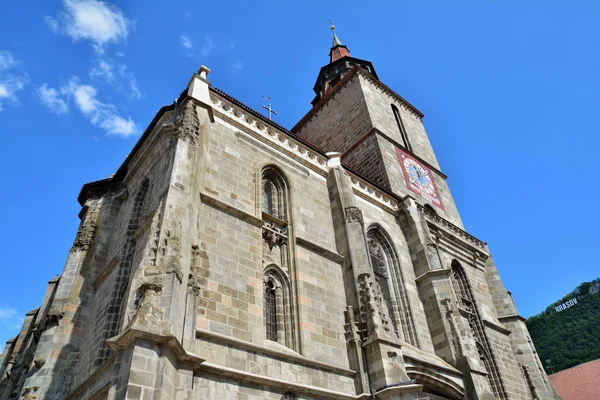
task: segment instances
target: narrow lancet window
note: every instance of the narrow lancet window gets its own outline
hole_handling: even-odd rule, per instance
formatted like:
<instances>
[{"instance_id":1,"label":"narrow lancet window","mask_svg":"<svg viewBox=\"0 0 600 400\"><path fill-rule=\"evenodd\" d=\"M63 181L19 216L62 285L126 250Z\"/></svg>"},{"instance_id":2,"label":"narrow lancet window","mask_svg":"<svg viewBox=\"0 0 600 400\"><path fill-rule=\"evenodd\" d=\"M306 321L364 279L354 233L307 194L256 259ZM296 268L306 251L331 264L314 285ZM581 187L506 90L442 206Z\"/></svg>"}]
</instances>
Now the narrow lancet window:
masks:
<instances>
[{"instance_id":1,"label":"narrow lancet window","mask_svg":"<svg viewBox=\"0 0 600 400\"><path fill-rule=\"evenodd\" d=\"M407 150L412 151L412 148L409 141L408 136L406 131L399 111L397 107L393 104L391 106L400 133L402 138L402 143Z\"/></svg>"},{"instance_id":2,"label":"narrow lancet window","mask_svg":"<svg viewBox=\"0 0 600 400\"><path fill-rule=\"evenodd\" d=\"M274 284L272 281L268 281L266 285L265 301L266 303L266 335L268 340L277 341L277 308L276 289Z\"/></svg>"}]
</instances>

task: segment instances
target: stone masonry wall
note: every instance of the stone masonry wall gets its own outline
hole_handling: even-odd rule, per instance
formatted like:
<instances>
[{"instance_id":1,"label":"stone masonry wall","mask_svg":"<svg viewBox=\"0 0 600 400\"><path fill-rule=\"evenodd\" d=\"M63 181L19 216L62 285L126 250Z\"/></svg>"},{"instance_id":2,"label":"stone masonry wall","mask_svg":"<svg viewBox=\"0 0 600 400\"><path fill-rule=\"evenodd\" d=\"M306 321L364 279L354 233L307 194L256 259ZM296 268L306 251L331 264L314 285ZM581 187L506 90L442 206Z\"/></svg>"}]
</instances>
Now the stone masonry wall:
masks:
<instances>
[{"instance_id":1,"label":"stone masonry wall","mask_svg":"<svg viewBox=\"0 0 600 400\"><path fill-rule=\"evenodd\" d=\"M326 152L338 152L343 153L373 127L369 116L360 81L359 74L354 74L320 105L318 110L313 113L300 125L294 128L294 133Z\"/></svg>"}]
</instances>

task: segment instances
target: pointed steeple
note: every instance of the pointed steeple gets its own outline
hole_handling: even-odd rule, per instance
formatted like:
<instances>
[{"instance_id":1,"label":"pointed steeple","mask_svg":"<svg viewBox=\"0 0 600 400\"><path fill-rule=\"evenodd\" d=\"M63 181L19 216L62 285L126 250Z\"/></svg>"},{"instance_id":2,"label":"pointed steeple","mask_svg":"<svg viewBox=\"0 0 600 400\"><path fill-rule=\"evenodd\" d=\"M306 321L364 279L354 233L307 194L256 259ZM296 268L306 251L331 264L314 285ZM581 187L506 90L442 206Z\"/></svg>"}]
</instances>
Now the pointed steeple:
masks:
<instances>
[{"instance_id":1,"label":"pointed steeple","mask_svg":"<svg viewBox=\"0 0 600 400\"><path fill-rule=\"evenodd\" d=\"M350 53L346 46L342 43L336 34L335 30L335 26L333 24L330 19L330 28L333 34L333 39L331 49L329 54L330 56L330 64L346 56L351 57Z\"/></svg>"},{"instance_id":2,"label":"pointed steeple","mask_svg":"<svg viewBox=\"0 0 600 400\"><path fill-rule=\"evenodd\" d=\"M333 90L339 81L355 67L359 67L370 74L375 78L378 79L377 75L371 62L364 60L352 57L347 47L340 40L335 31L335 27L330 19L330 26L333 36L332 44L329 55L330 57L330 62L321 68L313 89L316 95L311 104L314 106L322 99L325 94Z\"/></svg>"}]
</instances>

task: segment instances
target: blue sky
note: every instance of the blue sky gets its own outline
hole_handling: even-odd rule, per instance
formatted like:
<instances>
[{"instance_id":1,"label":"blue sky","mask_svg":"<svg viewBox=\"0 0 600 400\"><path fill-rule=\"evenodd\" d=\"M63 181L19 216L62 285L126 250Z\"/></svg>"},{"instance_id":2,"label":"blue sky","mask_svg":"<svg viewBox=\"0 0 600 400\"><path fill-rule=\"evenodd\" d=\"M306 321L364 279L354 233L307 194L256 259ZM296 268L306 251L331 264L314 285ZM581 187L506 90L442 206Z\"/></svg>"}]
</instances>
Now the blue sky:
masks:
<instances>
[{"instance_id":1,"label":"blue sky","mask_svg":"<svg viewBox=\"0 0 600 400\"><path fill-rule=\"evenodd\" d=\"M311 108L312 88L320 67L327 63L331 37L327 19L334 19L338 35L355 57L372 60L381 80L425 113L424 122L468 231L489 244L507 289L511 291L523 316L534 315L581 283L598 277L596 228L600 221L594 209L599 197L597 151L599 145L597 116L600 103L600 38L597 27L600 3L593 1L394 1L325 3L280 1L196 2L125 1L114 3L91 0L6 0L0 3L0 134L2 141L0 163L3 179L0 213L3 266L0 281L0 343L17 333L24 313L40 305L47 281L61 271L78 225L76 197L83 183L106 177L115 171L160 106L171 103L185 87L193 72L203 64L211 68L211 83L259 111L264 96L271 96L278 123L290 128Z\"/></svg>"}]
</instances>

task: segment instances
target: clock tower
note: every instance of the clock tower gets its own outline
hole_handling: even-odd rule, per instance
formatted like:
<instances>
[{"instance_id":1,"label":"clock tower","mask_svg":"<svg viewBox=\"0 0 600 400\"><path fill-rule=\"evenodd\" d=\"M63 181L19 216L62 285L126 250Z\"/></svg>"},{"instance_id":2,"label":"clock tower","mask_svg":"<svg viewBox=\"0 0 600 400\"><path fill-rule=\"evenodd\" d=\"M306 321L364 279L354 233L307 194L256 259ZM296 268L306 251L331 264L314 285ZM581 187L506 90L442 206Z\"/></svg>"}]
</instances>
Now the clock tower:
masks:
<instances>
[{"instance_id":1,"label":"clock tower","mask_svg":"<svg viewBox=\"0 0 600 400\"><path fill-rule=\"evenodd\" d=\"M291 129L295 135L323 150L331 157L339 157L343 166L383 188L401 202L396 210L392 210L401 233L395 236L405 242L404 249L410 256L405 262L414 280L418 297L424 308L423 320L431 334L432 348L419 344L421 350L431 351L464 375L466 399L556 399L555 395L533 346L523 318L519 316L509 292L504 288L486 243L465 232L460 216L423 124L423 113L380 80L371 62L352 57L348 48L341 42L332 25L333 37L329 63L320 69L314 88L316 96L312 102L312 109ZM361 253L364 243L370 243L369 230L379 222L364 220L364 227L346 228L354 236L338 249L342 255L347 250L349 267L355 271L362 262L360 257L352 258ZM360 189L344 187L346 178L339 174L329 184L331 198L337 198L338 205L333 207L357 215L368 214L369 205L358 206L345 200L352 195L361 196ZM377 273L378 258L371 259L372 275L378 284L388 278ZM410 336L405 336L407 343L393 348L388 354L410 351ZM385 370L371 373L376 378L382 376L390 382L398 381ZM378 341L368 336L363 346L369 346ZM411 367L409 354L405 359L409 377ZM339 237L344 235L343 226L338 223ZM374 349L366 348L367 354L376 353ZM385 299L386 293L374 297Z\"/></svg>"},{"instance_id":2,"label":"clock tower","mask_svg":"<svg viewBox=\"0 0 600 400\"><path fill-rule=\"evenodd\" d=\"M423 124L423 115L417 108L380 81L371 62L352 57L348 48L341 42L332 25L333 41L330 53L330 62L320 70L313 89L316 95L312 102L313 107L296 125L292 130L298 136L329 152L339 152L343 163L388 190L401 197L409 195L462 229L462 224L447 183L445 174L441 171Z\"/></svg>"}]
</instances>

